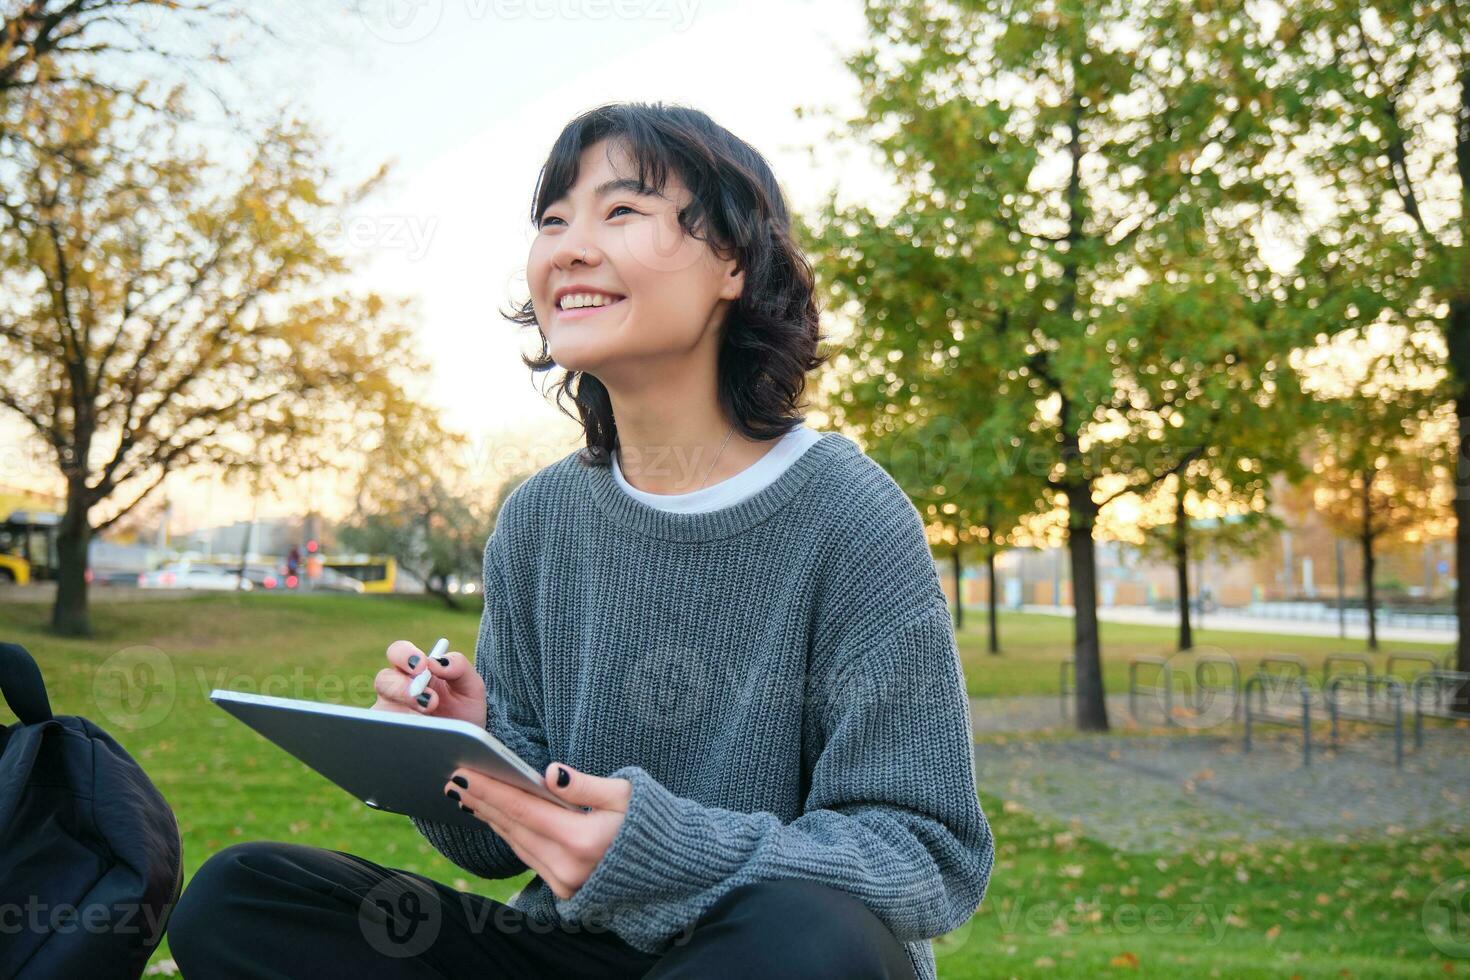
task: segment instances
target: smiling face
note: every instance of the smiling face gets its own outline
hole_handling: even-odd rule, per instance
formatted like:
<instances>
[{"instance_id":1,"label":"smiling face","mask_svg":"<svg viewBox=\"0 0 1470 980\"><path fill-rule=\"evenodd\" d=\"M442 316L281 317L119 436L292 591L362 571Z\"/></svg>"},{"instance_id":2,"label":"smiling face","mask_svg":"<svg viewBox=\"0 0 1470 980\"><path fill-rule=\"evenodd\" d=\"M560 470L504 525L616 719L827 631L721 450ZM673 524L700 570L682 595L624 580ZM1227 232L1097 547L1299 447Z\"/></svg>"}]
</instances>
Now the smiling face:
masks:
<instances>
[{"instance_id":1,"label":"smiling face","mask_svg":"<svg viewBox=\"0 0 1470 980\"><path fill-rule=\"evenodd\" d=\"M527 276L537 320L553 360L563 368L591 373L610 386L622 378L631 384L642 378L629 373L653 366L669 368L697 349L714 349L718 327L743 285L743 273L734 273L734 259L720 260L705 242L685 234L677 218L692 196L677 174L670 172L663 190L637 187L638 166L617 141L601 141L582 151L575 183L562 198L551 202L544 212L528 258ZM570 286L574 294L591 292L608 305L572 310L557 307L558 296Z\"/></svg>"}]
</instances>

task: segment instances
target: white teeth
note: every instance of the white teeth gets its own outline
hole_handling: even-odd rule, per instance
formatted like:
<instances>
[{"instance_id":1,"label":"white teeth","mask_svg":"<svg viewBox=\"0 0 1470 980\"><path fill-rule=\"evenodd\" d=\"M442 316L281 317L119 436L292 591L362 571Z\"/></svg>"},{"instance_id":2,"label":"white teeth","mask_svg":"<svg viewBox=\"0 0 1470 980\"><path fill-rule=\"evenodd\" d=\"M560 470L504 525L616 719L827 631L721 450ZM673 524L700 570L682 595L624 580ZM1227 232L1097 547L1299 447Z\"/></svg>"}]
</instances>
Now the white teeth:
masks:
<instances>
[{"instance_id":1,"label":"white teeth","mask_svg":"<svg viewBox=\"0 0 1470 980\"><path fill-rule=\"evenodd\" d=\"M602 294L568 294L558 303L558 308L565 310L587 307L597 307L610 305L620 299Z\"/></svg>"}]
</instances>

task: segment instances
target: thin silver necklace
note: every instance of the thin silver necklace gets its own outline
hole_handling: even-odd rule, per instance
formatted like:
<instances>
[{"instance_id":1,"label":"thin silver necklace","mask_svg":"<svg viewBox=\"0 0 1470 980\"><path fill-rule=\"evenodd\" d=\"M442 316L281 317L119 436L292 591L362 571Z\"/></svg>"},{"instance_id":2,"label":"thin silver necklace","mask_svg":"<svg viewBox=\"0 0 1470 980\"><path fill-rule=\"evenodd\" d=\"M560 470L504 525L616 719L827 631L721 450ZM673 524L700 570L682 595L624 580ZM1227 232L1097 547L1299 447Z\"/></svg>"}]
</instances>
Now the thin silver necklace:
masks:
<instances>
[{"instance_id":1,"label":"thin silver necklace","mask_svg":"<svg viewBox=\"0 0 1470 980\"><path fill-rule=\"evenodd\" d=\"M733 423L714 460L707 471L705 478L698 489L703 489L709 478L725 447L733 433Z\"/></svg>"}]
</instances>

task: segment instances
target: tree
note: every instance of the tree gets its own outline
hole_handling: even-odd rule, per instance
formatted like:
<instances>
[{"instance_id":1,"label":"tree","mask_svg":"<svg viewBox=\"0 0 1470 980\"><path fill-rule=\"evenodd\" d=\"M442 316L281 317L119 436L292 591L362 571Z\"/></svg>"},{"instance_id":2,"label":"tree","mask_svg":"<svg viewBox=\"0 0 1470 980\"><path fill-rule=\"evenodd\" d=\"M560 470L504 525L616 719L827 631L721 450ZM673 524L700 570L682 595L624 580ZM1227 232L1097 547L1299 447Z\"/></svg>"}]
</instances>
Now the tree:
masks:
<instances>
[{"instance_id":1,"label":"tree","mask_svg":"<svg viewBox=\"0 0 1470 980\"><path fill-rule=\"evenodd\" d=\"M975 435L946 416L920 420L911 413L882 423L863 410L867 402L851 399L828 410L847 425L857 424L864 430L867 453L896 479L925 519L931 541L941 557L950 557L953 576L956 628L963 629L962 555L967 545L979 548L988 572L988 651L999 654L998 591L994 560L1007 548L1026 517L1037 510L1043 485L999 449L1006 444L1020 444L1017 438L985 429ZM947 407L931 401L929 410Z\"/></svg>"},{"instance_id":2,"label":"tree","mask_svg":"<svg viewBox=\"0 0 1470 980\"><path fill-rule=\"evenodd\" d=\"M1291 71L1280 80L1278 113L1299 153L1303 173L1317 177L1330 191L1334 208L1322 228L1311 236L1301 262L1301 275L1317 284L1303 313L1328 332L1365 327L1386 315L1407 326L1430 321L1444 342L1448 358L1448 396L1457 417L1457 432L1446 434L1447 449L1453 453L1459 671L1470 671L1470 373L1470 12L1462 2L1416 3L1405 0L1308 0L1286 6L1276 35ZM1456 710L1470 712L1470 684L1455 698Z\"/></svg>"},{"instance_id":3,"label":"tree","mask_svg":"<svg viewBox=\"0 0 1470 980\"><path fill-rule=\"evenodd\" d=\"M348 266L324 234L334 217L369 193L383 174L336 192L318 141L304 123L285 121L263 133L242 173L228 173L204 152L186 146L176 120L94 86L30 87L9 110L25 138L11 140L0 168L0 359L11 367L0 379L0 404L24 420L53 453L67 492L58 536L60 567L52 627L63 634L90 634L85 569L89 538L127 514L174 470L200 463L237 468L259 467L265 458L280 472L321 462L351 444L368 417L384 417L410 401L398 378L412 364L410 331L396 320L397 308L373 294L358 296L333 287ZM110 503L110 515L94 521L93 510Z\"/></svg>"},{"instance_id":4,"label":"tree","mask_svg":"<svg viewBox=\"0 0 1470 980\"><path fill-rule=\"evenodd\" d=\"M1313 482L1313 503L1336 534L1355 541L1361 549L1369 650L1378 650L1375 580L1376 551L1382 541L1437 521L1449 512L1451 481L1443 431L1450 429L1448 405L1423 351L1410 340L1394 344L1387 352L1361 359L1361 369L1348 386L1322 395L1325 421L1320 430Z\"/></svg>"},{"instance_id":5,"label":"tree","mask_svg":"<svg viewBox=\"0 0 1470 980\"><path fill-rule=\"evenodd\" d=\"M137 84L144 75L190 81L214 97L215 104L229 115L233 110L217 81L204 78L203 68L234 62L242 53L244 38L280 43L281 37L259 13L267 4L240 0L0 0L0 141L27 137L6 109L24 106L27 97L44 87L84 87L132 103L132 108L160 110L181 117L179 103L154 102L148 89Z\"/></svg>"},{"instance_id":6,"label":"tree","mask_svg":"<svg viewBox=\"0 0 1470 980\"><path fill-rule=\"evenodd\" d=\"M1195 464L1158 485L1154 494L1168 497L1173 520L1144 529L1140 553L1174 563L1179 614L1178 651L1187 651L1195 646L1190 608L1189 561L1205 555L1220 559L1255 555L1284 524L1269 511L1269 474L1249 491L1243 486L1203 477L1205 467ZM1198 517L1199 512L1208 508L1224 516ZM1244 460L1250 467L1246 474L1255 469L1251 460Z\"/></svg>"},{"instance_id":7,"label":"tree","mask_svg":"<svg viewBox=\"0 0 1470 980\"><path fill-rule=\"evenodd\" d=\"M368 454L359 477L353 518L338 531L347 548L393 555L398 564L425 583L426 590L455 610L460 606L448 586L451 575L478 580L485 543L506 496L525 476L503 484L490 508L483 505L484 494L470 484L462 458L467 442L462 435L445 430L430 411L404 414L389 427Z\"/></svg>"},{"instance_id":8,"label":"tree","mask_svg":"<svg viewBox=\"0 0 1470 980\"><path fill-rule=\"evenodd\" d=\"M1072 568L1078 728L1107 730L1098 633L1094 533L1101 510L1122 495L1143 493L1201 456L1208 446L1182 447L1166 434L1187 404L1224 418L1245 380L1251 397L1269 397L1270 383L1229 367L1266 342L1281 356L1258 363L1269 373L1283 368L1291 339L1270 321L1276 300L1260 301L1270 283L1249 284L1232 258L1249 250L1223 241L1245 241L1268 205L1290 208L1290 185L1269 172L1270 133L1259 120L1271 96L1263 78L1260 30L1229 5L1000 2L968 4L868 3L867 16L876 44L847 60L861 84L862 115L843 124L870 139L896 180L899 199L889 218L864 205L839 207L834 194L818 220L821 267L857 328L850 398L875 404L884 399L894 420L929 400L944 402L943 413L974 429L996 417L1046 455L1026 456L1030 472L1068 514L1067 544ZM932 360L956 365L942 381L924 366Z\"/></svg>"}]
</instances>

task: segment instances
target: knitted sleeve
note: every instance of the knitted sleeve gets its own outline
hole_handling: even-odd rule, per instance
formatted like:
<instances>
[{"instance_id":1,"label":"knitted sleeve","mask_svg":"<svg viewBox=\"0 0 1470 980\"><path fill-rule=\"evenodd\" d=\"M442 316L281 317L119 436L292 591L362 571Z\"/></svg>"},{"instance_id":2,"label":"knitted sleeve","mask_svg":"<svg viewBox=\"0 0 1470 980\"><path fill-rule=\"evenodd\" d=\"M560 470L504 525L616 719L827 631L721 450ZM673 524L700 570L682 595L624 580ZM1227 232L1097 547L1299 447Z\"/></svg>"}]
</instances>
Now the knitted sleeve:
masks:
<instances>
[{"instance_id":1,"label":"knitted sleeve","mask_svg":"<svg viewBox=\"0 0 1470 980\"><path fill-rule=\"evenodd\" d=\"M483 571L484 608L475 651L475 669L485 683L487 695L487 730L535 769L543 771L551 762L540 720L532 706L536 703L524 682L525 668L516 661L516 651L524 646L525 638L520 639L509 606L505 581L500 568L498 535L493 532L486 546ZM468 828L412 817L414 825L446 858L468 871L486 878L513 877L528 869L505 840L488 826Z\"/></svg>"},{"instance_id":2,"label":"knitted sleeve","mask_svg":"<svg viewBox=\"0 0 1470 980\"><path fill-rule=\"evenodd\" d=\"M623 766L609 775L630 780L633 789L623 824L593 873L573 896L555 901L558 914L571 921L598 919L644 952L660 953L728 891L749 881L801 877L845 889L864 901L902 942L934 937L960 926L976 911L987 888L993 860L992 834L977 797L969 722L969 705L948 610L941 595L860 638L851 635L809 669L807 692L819 749L803 814L787 824L771 812L736 812L675 795L638 765Z\"/></svg>"}]
</instances>

